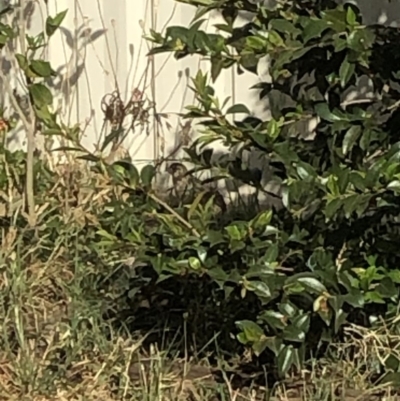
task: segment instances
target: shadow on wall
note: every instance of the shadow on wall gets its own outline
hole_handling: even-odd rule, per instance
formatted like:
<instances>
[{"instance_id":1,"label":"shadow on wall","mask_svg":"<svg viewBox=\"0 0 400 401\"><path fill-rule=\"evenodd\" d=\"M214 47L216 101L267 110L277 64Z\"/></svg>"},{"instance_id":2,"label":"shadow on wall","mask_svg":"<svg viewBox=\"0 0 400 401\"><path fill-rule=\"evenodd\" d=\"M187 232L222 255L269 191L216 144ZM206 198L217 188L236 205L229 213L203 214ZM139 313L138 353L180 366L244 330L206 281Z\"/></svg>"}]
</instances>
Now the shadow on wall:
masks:
<instances>
[{"instance_id":1,"label":"shadow on wall","mask_svg":"<svg viewBox=\"0 0 400 401\"><path fill-rule=\"evenodd\" d=\"M85 53L85 47L91 44L105 34L105 30L103 29L92 32L86 25L82 24L81 26L77 27L75 35L69 30L64 27L59 27L65 38L65 42L70 50L71 55L67 63L56 69L56 77L47 79L46 84L55 91L56 95L60 95L65 104L72 104L73 89L77 84L83 73L85 68L85 60L80 55ZM4 75L15 83L14 90L14 95L17 99L22 110L28 115L28 98L25 87L18 83L17 62L14 55L19 51L19 39L18 37L10 41L3 51L6 57L1 57L0 66ZM41 13L40 7L37 2L32 0L25 3L24 10L17 7L8 14L8 19L7 23L14 27L19 25L22 18L29 34L35 36L44 28L43 26L37 27L35 16ZM14 129L11 135L7 139L7 145L11 147L20 145L23 129ZM1 104L8 105L10 102L10 96L0 79L0 84ZM11 117L20 120L15 110Z\"/></svg>"},{"instance_id":2,"label":"shadow on wall","mask_svg":"<svg viewBox=\"0 0 400 401\"><path fill-rule=\"evenodd\" d=\"M85 53L85 49L87 46L92 44L106 33L106 29L100 29L93 32L87 25L82 24L76 28L76 33L74 34L69 30L62 26L59 28L65 38L65 42L71 52L71 56L66 64L57 68L57 77L48 82L49 86L59 93L63 95L65 101L70 103L71 92L71 88L77 84L85 69L85 59L81 55Z\"/></svg>"},{"instance_id":3,"label":"shadow on wall","mask_svg":"<svg viewBox=\"0 0 400 401\"><path fill-rule=\"evenodd\" d=\"M39 58L48 58L56 72L56 76L46 80L46 85L53 90L54 98L53 107L58 113L63 123L70 126L79 123L81 128L80 139L83 145L92 151L100 147L113 127L109 120L116 120L112 117L104 116L105 112L104 98L114 97L115 93L103 93L102 88L106 77L109 72L104 69L107 63L94 48L100 41L100 47L108 46L106 35L107 30L105 25L98 28L92 28L92 22L88 23L88 18L80 12L78 21L74 20L74 10L70 8L64 21L43 53L38 53ZM29 102L25 85L20 80L15 54L19 52L18 48L19 38L15 38L3 51L3 56L0 60L1 71L12 84L13 93L8 93L3 84L0 80L0 104L5 106L12 119L20 120L17 112L11 107L10 98L16 96L22 109L28 116ZM44 5L35 1L28 1L24 3L24 10L17 6L4 18L8 18L7 23L13 26L18 26L22 18L26 30L32 37L43 31L47 11ZM138 100L137 95L138 91L144 94L148 79L141 77L139 82L140 88L128 87L128 82L119 82L119 86L126 86L126 91L121 89L115 106L138 104L150 100L144 96ZM148 141L149 123L140 117L140 124L136 124L134 130L132 121L125 121L127 133L123 139L132 141L132 132L136 140L143 142ZM7 145L12 149L25 147L25 135L22 127L20 124L10 133L7 139ZM93 138L92 132L87 133L98 123L101 128L99 137ZM36 139L38 148L43 149L44 138L38 134ZM125 55L129 53L132 59L131 64L135 64L133 60L134 46L130 45ZM112 76L109 80L113 82L111 91L118 87L117 77ZM116 54L120 50L117 41L110 45ZM93 75L93 65L98 61L101 71L96 70ZM92 97L91 88L97 89L97 95ZM90 136L88 145L83 143L86 136ZM140 148L142 144L138 144L135 149ZM128 81L129 77L122 75ZM109 54L104 57L112 58ZM144 132L147 135L138 135Z\"/></svg>"},{"instance_id":4,"label":"shadow on wall","mask_svg":"<svg viewBox=\"0 0 400 401\"><path fill-rule=\"evenodd\" d=\"M400 0L384 0L377 2L373 0L359 0L357 1L351 1L351 3L356 4L360 9L364 19L364 23L368 25L376 24L394 27L398 27L400 23Z\"/></svg>"}]
</instances>

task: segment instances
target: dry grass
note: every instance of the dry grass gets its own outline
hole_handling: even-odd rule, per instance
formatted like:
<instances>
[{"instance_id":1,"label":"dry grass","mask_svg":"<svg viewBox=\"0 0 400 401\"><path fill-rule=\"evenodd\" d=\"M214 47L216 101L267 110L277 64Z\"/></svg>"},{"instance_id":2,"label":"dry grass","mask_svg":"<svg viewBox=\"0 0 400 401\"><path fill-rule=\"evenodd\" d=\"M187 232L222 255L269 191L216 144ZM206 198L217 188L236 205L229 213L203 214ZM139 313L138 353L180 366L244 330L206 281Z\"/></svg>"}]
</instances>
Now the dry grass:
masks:
<instances>
[{"instance_id":1,"label":"dry grass","mask_svg":"<svg viewBox=\"0 0 400 401\"><path fill-rule=\"evenodd\" d=\"M256 401L268 398L278 400L325 400L344 399L353 401L382 399L394 400L393 391L386 383L374 383L377 366L387 361L388 357L400 359L399 347L400 335L396 320L373 331L352 326L348 330L346 343L332 346L331 358L316 363L299 379L291 379L279 384L270 392L260 385L251 388L233 389L228 373L221 372L222 384L216 381L206 362L169 360L165 353L153 348L149 355L145 355L142 345L143 339L123 330L117 331L103 317L108 307L108 294L91 291L96 285L98 271L93 263L82 259L69 248L86 246L82 232L86 222L96 223L96 213L115 190L100 179L82 174L82 168L61 167L47 202L38 212L38 220L42 225L29 241L25 237L33 234L12 224L2 230L2 245L0 251L0 400L24 400L35 401L68 400L106 401L119 400L187 400ZM50 238L45 225L52 221L48 216L56 210L59 218L56 238Z\"/></svg>"}]
</instances>

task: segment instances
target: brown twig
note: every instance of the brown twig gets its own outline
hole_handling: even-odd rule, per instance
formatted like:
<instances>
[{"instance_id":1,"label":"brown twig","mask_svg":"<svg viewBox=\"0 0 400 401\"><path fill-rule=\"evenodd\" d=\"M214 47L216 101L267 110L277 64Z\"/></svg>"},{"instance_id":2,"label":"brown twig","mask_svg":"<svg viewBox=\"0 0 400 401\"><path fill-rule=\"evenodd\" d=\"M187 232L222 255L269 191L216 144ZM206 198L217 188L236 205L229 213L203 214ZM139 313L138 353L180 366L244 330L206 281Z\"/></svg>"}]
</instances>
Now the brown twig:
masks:
<instances>
[{"instance_id":1,"label":"brown twig","mask_svg":"<svg viewBox=\"0 0 400 401\"><path fill-rule=\"evenodd\" d=\"M358 99L348 100L343 101L340 105L342 108L346 108L347 106L354 105L371 103L377 100L377 99L370 98L366 98L364 99Z\"/></svg>"},{"instance_id":2,"label":"brown twig","mask_svg":"<svg viewBox=\"0 0 400 401\"><path fill-rule=\"evenodd\" d=\"M148 196L163 207L169 212L186 227L191 230L191 231L196 237L201 238L201 236L199 232L186 220L176 212L165 202L160 199L155 195L151 193L148 193Z\"/></svg>"}]
</instances>

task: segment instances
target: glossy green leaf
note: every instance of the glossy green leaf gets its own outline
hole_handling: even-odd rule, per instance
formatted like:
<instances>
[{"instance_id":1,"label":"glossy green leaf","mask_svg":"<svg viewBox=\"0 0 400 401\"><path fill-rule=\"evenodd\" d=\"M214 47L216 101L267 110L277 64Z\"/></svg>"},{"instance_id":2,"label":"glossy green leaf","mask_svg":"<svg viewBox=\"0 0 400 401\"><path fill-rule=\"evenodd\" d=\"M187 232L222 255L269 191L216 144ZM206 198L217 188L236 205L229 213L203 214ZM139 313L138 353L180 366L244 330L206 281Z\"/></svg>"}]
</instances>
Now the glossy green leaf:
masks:
<instances>
[{"instance_id":1,"label":"glossy green leaf","mask_svg":"<svg viewBox=\"0 0 400 401\"><path fill-rule=\"evenodd\" d=\"M347 14L342 5L338 7L333 9L324 10L322 13L323 18L331 27L333 29L338 32L342 32L346 30L346 14Z\"/></svg>"},{"instance_id":2,"label":"glossy green leaf","mask_svg":"<svg viewBox=\"0 0 400 401\"><path fill-rule=\"evenodd\" d=\"M394 180L387 185L387 189L391 190L397 193L400 193L400 180Z\"/></svg>"},{"instance_id":3,"label":"glossy green leaf","mask_svg":"<svg viewBox=\"0 0 400 401\"><path fill-rule=\"evenodd\" d=\"M329 29L329 26L327 22L323 20L319 19L314 19L310 18L307 23L304 27L302 35L303 39L305 43L314 38L320 37L323 32L328 29Z\"/></svg>"},{"instance_id":4,"label":"glossy green leaf","mask_svg":"<svg viewBox=\"0 0 400 401\"><path fill-rule=\"evenodd\" d=\"M101 152L104 152L110 144L120 140L120 139L124 133L124 130L122 129L112 129L110 133L106 135L100 149Z\"/></svg>"},{"instance_id":5,"label":"glossy green leaf","mask_svg":"<svg viewBox=\"0 0 400 401\"><path fill-rule=\"evenodd\" d=\"M309 313L305 313L305 314L300 315L293 319L292 322L292 326L297 328L304 332L304 333L308 333L310 326L310 315Z\"/></svg>"},{"instance_id":6,"label":"glossy green leaf","mask_svg":"<svg viewBox=\"0 0 400 401\"><path fill-rule=\"evenodd\" d=\"M65 18L68 11L69 10L64 10L56 15L55 17L48 16L46 20L46 24L45 27L47 36L51 37L60 26Z\"/></svg>"},{"instance_id":7,"label":"glossy green leaf","mask_svg":"<svg viewBox=\"0 0 400 401\"><path fill-rule=\"evenodd\" d=\"M274 243L276 244L271 244L267 249L264 255L264 261L268 263L272 263L276 261L278 257L279 253L279 249L278 244Z\"/></svg>"},{"instance_id":8,"label":"glossy green leaf","mask_svg":"<svg viewBox=\"0 0 400 401\"><path fill-rule=\"evenodd\" d=\"M354 145L355 145L361 134L362 127L357 125L353 125L346 133L343 140L342 149L343 154L346 155L351 151Z\"/></svg>"},{"instance_id":9,"label":"glossy green leaf","mask_svg":"<svg viewBox=\"0 0 400 401\"><path fill-rule=\"evenodd\" d=\"M370 145L372 137L372 131L369 129L365 129L363 132L363 133L360 140L360 146L363 151L367 150Z\"/></svg>"},{"instance_id":10,"label":"glossy green leaf","mask_svg":"<svg viewBox=\"0 0 400 401\"><path fill-rule=\"evenodd\" d=\"M248 320L240 320L242 321L237 321L236 324L241 331L242 331L244 335L245 336L241 339L251 343L259 341L264 334L264 333L261 327L256 323L252 321Z\"/></svg>"},{"instance_id":11,"label":"glossy green leaf","mask_svg":"<svg viewBox=\"0 0 400 401\"><path fill-rule=\"evenodd\" d=\"M137 169L132 163L125 161L118 161L114 163L113 163L111 167L116 171L118 171L124 176L126 180L129 184L132 189L136 188L139 182L139 173Z\"/></svg>"},{"instance_id":12,"label":"glossy green leaf","mask_svg":"<svg viewBox=\"0 0 400 401\"><path fill-rule=\"evenodd\" d=\"M319 294L326 292L327 292L327 290L323 283L322 283L316 278L311 276L307 276L303 273L299 273L292 276L286 280L286 285L289 285L293 283L299 284L309 291Z\"/></svg>"},{"instance_id":13,"label":"glossy green leaf","mask_svg":"<svg viewBox=\"0 0 400 401\"><path fill-rule=\"evenodd\" d=\"M366 189L365 183L365 179L364 178L359 172L355 171L350 174L350 181L354 186L356 190L363 191Z\"/></svg>"},{"instance_id":14,"label":"glossy green leaf","mask_svg":"<svg viewBox=\"0 0 400 401\"><path fill-rule=\"evenodd\" d=\"M266 283L259 281L250 281L247 286L249 290L254 292L257 296L264 298L270 298L272 294L271 295L271 291L269 287Z\"/></svg>"},{"instance_id":15,"label":"glossy green leaf","mask_svg":"<svg viewBox=\"0 0 400 401\"><path fill-rule=\"evenodd\" d=\"M24 55L17 53L15 56L16 59L20 68L24 71L26 71L29 67L29 63L27 57Z\"/></svg>"},{"instance_id":16,"label":"glossy green leaf","mask_svg":"<svg viewBox=\"0 0 400 401\"><path fill-rule=\"evenodd\" d=\"M261 51L267 47L267 39L265 38L260 37L256 36L246 37L246 46L254 49L258 51Z\"/></svg>"},{"instance_id":17,"label":"glossy green leaf","mask_svg":"<svg viewBox=\"0 0 400 401\"><path fill-rule=\"evenodd\" d=\"M256 55L249 53L251 54L245 54L241 55L240 61L240 65L246 70L254 74L257 74L257 69L259 61L259 59Z\"/></svg>"},{"instance_id":18,"label":"glossy green leaf","mask_svg":"<svg viewBox=\"0 0 400 401\"><path fill-rule=\"evenodd\" d=\"M232 240L242 240L244 236L244 234L243 232L238 225L231 225L225 228L225 229Z\"/></svg>"},{"instance_id":19,"label":"glossy green leaf","mask_svg":"<svg viewBox=\"0 0 400 401\"><path fill-rule=\"evenodd\" d=\"M293 346L290 345L285 347L279 352L277 359L278 367L279 374L282 376L286 375L286 374L292 366L294 362L294 350Z\"/></svg>"},{"instance_id":20,"label":"glossy green leaf","mask_svg":"<svg viewBox=\"0 0 400 401\"><path fill-rule=\"evenodd\" d=\"M250 114L250 112L246 106L242 104L238 104L231 106L226 112L226 114L232 114L239 113Z\"/></svg>"},{"instance_id":21,"label":"glossy green leaf","mask_svg":"<svg viewBox=\"0 0 400 401\"><path fill-rule=\"evenodd\" d=\"M351 195L347 197L343 200L342 205L343 203L343 209L345 213L346 218L350 218L353 213L358 209L359 205L360 196L356 194L355 195Z\"/></svg>"},{"instance_id":22,"label":"glossy green leaf","mask_svg":"<svg viewBox=\"0 0 400 401\"><path fill-rule=\"evenodd\" d=\"M191 257L188 259L189 265L193 270L200 270L201 266L201 262L198 258L194 257Z\"/></svg>"},{"instance_id":23,"label":"glossy green leaf","mask_svg":"<svg viewBox=\"0 0 400 401\"><path fill-rule=\"evenodd\" d=\"M140 174L141 181L144 186L150 186L155 176L156 172L155 168L154 166L149 164L149 165L144 166L141 171Z\"/></svg>"},{"instance_id":24,"label":"glossy green leaf","mask_svg":"<svg viewBox=\"0 0 400 401\"><path fill-rule=\"evenodd\" d=\"M315 106L315 110L318 116L322 119L330 122L339 121L340 121L340 117L339 117L333 113L331 111L328 104L326 103L317 103Z\"/></svg>"},{"instance_id":25,"label":"glossy green leaf","mask_svg":"<svg viewBox=\"0 0 400 401\"><path fill-rule=\"evenodd\" d=\"M207 270L207 274L216 282L221 285L225 284L225 283L228 279L228 274L219 266Z\"/></svg>"},{"instance_id":26,"label":"glossy green leaf","mask_svg":"<svg viewBox=\"0 0 400 401\"><path fill-rule=\"evenodd\" d=\"M353 26L356 25L357 19L357 17L352 7L350 5L347 9L346 16L346 21L349 25Z\"/></svg>"},{"instance_id":27,"label":"glossy green leaf","mask_svg":"<svg viewBox=\"0 0 400 401\"><path fill-rule=\"evenodd\" d=\"M260 356L265 350L267 348L268 342L269 341L266 337L261 339L260 340L253 343L252 348L256 356Z\"/></svg>"},{"instance_id":28,"label":"glossy green leaf","mask_svg":"<svg viewBox=\"0 0 400 401\"><path fill-rule=\"evenodd\" d=\"M211 59L211 77L213 82L215 82L221 73L222 69L223 69L224 65L223 59L219 56L213 56Z\"/></svg>"},{"instance_id":29,"label":"glossy green leaf","mask_svg":"<svg viewBox=\"0 0 400 401\"><path fill-rule=\"evenodd\" d=\"M350 305L356 308L361 308L364 306L365 302L364 298L361 292L359 291L351 291L353 292L343 296L343 300Z\"/></svg>"},{"instance_id":30,"label":"glossy green leaf","mask_svg":"<svg viewBox=\"0 0 400 401\"><path fill-rule=\"evenodd\" d=\"M52 105L53 101L53 97L51 92L45 85L40 83L36 83L29 86L29 91L32 97L33 102L36 107L40 109L41 108L45 106L49 106Z\"/></svg>"},{"instance_id":31,"label":"glossy green leaf","mask_svg":"<svg viewBox=\"0 0 400 401\"><path fill-rule=\"evenodd\" d=\"M280 351L283 347L283 343L282 339L276 336L272 336L274 337L268 337L266 340L266 345L269 350L272 351L275 356L279 356L278 355Z\"/></svg>"},{"instance_id":32,"label":"glossy green leaf","mask_svg":"<svg viewBox=\"0 0 400 401\"><path fill-rule=\"evenodd\" d=\"M165 35L166 37L171 39L174 41L180 40L181 42L185 43L187 42L189 29L185 27L181 26L169 26L166 30Z\"/></svg>"},{"instance_id":33,"label":"glossy green leaf","mask_svg":"<svg viewBox=\"0 0 400 401\"><path fill-rule=\"evenodd\" d=\"M371 48L375 40L375 35L369 27L365 27L361 29L356 29L351 32L347 40L347 46L351 49L358 52L362 52L367 49Z\"/></svg>"},{"instance_id":34,"label":"glossy green leaf","mask_svg":"<svg viewBox=\"0 0 400 401\"><path fill-rule=\"evenodd\" d=\"M287 325L287 319L285 315L283 313L272 310L268 310L264 312L261 315L262 320L266 322L271 328L283 330Z\"/></svg>"},{"instance_id":35,"label":"glossy green leaf","mask_svg":"<svg viewBox=\"0 0 400 401\"><path fill-rule=\"evenodd\" d=\"M270 28L279 32L284 33L289 33L296 36L298 34L302 31L295 27L293 23L288 20L280 18L278 19L274 19L270 21Z\"/></svg>"},{"instance_id":36,"label":"glossy green leaf","mask_svg":"<svg viewBox=\"0 0 400 401\"><path fill-rule=\"evenodd\" d=\"M34 73L40 77L44 78L48 78L54 75L54 71L53 71L49 62L42 60L31 60L30 64L30 68Z\"/></svg>"},{"instance_id":37,"label":"glossy green leaf","mask_svg":"<svg viewBox=\"0 0 400 401\"><path fill-rule=\"evenodd\" d=\"M349 61L347 57L346 57L342 63L339 70L340 83L343 88L345 87L353 76L355 71L355 64L350 62Z\"/></svg>"},{"instance_id":38,"label":"glossy green leaf","mask_svg":"<svg viewBox=\"0 0 400 401\"><path fill-rule=\"evenodd\" d=\"M267 129L268 137L274 140L279 136L280 132L280 127L277 121L273 119L268 122Z\"/></svg>"},{"instance_id":39,"label":"glossy green leaf","mask_svg":"<svg viewBox=\"0 0 400 401\"><path fill-rule=\"evenodd\" d=\"M312 166L307 163L300 161L296 163L296 169L298 174L300 178L304 180L310 178L314 178L317 176L316 172L312 167Z\"/></svg>"},{"instance_id":40,"label":"glossy green leaf","mask_svg":"<svg viewBox=\"0 0 400 401\"><path fill-rule=\"evenodd\" d=\"M290 341L293 342L303 343L306 339L305 332L296 326L291 325L286 327L283 331L282 335L284 340Z\"/></svg>"},{"instance_id":41,"label":"glossy green leaf","mask_svg":"<svg viewBox=\"0 0 400 401\"><path fill-rule=\"evenodd\" d=\"M252 225L254 229L261 229L259 228L265 229L266 225L267 227L271 221L273 213L272 214L272 210L268 210L263 212L262 212L255 217L252 222Z\"/></svg>"},{"instance_id":42,"label":"glossy green leaf","mask_svg":"<svg viewBox=\"0 0 400 401\"><path fill-rule=\"evenodd\" d=\"M335 313L334 330L336 334L340 331L342 327L347 321L347 319L348 313L344 312L343 309L340 309Z\"/></svg>"},{"instance_id":43,"label":"glossy green leaf","mask_svg":"<svg viewBox=\"0 0 400 401\"><path fill-rule=\"evenodd\" d=\"M291 317L291 318L295 316L298 310L298 308L292 303L288 301L286 302L284 302L280 303L278 307L281 312L286 316Z\"/></svg>"}]
</instances>

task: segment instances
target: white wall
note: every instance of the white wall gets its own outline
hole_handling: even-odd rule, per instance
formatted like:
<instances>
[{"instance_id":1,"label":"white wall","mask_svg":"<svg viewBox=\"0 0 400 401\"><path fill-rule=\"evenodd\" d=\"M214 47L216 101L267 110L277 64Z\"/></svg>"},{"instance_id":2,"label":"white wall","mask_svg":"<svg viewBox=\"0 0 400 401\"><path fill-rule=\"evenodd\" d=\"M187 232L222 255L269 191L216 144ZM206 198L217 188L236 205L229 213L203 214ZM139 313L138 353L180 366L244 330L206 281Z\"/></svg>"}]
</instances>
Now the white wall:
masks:
<instances>
[{"instance_id":1,"label":"white wall","mask_svg":"<svg viewBox=\"0 0 400 401\"><path fill-rule=\"evenodd\" d=\"M142 38L150 29L162 30L168 25L188 25L194 13L195 8L169 0L47 0L48 6L43 2L24 0L35 8L29 31L37 32L43 24L47 14L53 15L65 9L69 10L62 29L51 40L48 52L49 59L59 75L54 82L57 105L64 121L69 124L79 122L84 130L83 143L91 149L104 134L103 115L100 108L102 97L118 88L126 100L135 88L143 89L149 101L155 102L157 112L163 115L161 126L155 122L154 116L150 116L149 122L129 135L125 144L137 162L147 162L167 155L182 138L180 134L178 113L183 112L184 106L193 102L193 93L188 89L189 77L194 75L199 67L207 70L208 64L195 57L190 57L177 61L170 55L157 55L153 60L145 57L150 45ZM259 78L246 73L238 77L234 70L223 72L215 85L218 96L222 99L231 96L233 102L245 102L257 113L265 112L265 108L248 89ZM367 23L382 23L394 25L400 21L400 0L358 0ZM212 15L207 23L209 30L215 30L212 26L219 17Z\"/></svg>"}]
</instances>

